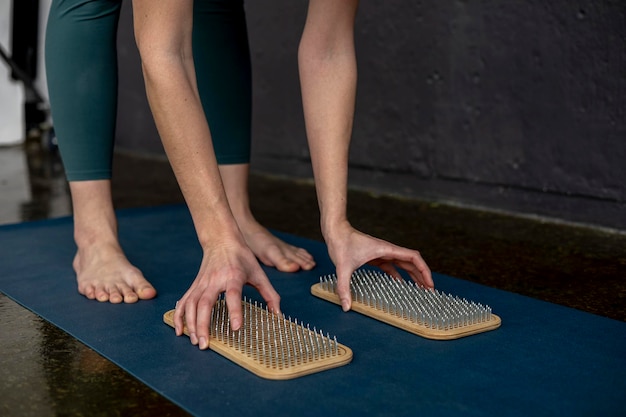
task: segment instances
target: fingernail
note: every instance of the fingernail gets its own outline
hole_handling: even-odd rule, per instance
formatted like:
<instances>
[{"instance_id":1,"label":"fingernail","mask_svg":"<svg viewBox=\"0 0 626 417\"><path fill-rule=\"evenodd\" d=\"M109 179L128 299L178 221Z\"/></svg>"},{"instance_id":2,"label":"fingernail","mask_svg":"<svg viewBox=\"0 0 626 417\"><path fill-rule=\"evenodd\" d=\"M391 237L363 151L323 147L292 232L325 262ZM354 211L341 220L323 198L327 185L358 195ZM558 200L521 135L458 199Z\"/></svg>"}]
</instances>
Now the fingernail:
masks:
<instances>
[{"instance_id":1,"label":"fingernail","mask_svg":"<svg viewBox=\"0 0 626 417\"><path fill-rule=\"evenodd\" d=\"M341 303L343 311L345 312L349 311L350 307L350 304L348 300L342 300Z\"/></svg>"},{"instance_id":2,"label":"fingernail","mask_svg":"<svg viewBox=\"0 0 626 417\"><path fill-rule=\"evenodd\" d=\"M204 350L204 349L208 348L208 342L206 338L204 337L200 337L199 345L200 349Z\"/></svg>"},{"instance_id":3,"label":"fingernail","mask_svg":"<svg viewBox=\"0 0 626 417\"><path fill-rule=\"evenodd\" d=\"M190 336L191 343L194 345L197 345L198 343L198 339L195 333L191 333Z\"/></svg>"},{"instance_id":4,"label":"fingernail","mask_svg":"<svg viewBox=\"0 0 626 417\"><path fill-rule=\"evenodd\" d=\"M231 321L231 325L234 330L238 330L241 325L241 323L240 319L234 319Z\"/></svg>"}]
</instances>

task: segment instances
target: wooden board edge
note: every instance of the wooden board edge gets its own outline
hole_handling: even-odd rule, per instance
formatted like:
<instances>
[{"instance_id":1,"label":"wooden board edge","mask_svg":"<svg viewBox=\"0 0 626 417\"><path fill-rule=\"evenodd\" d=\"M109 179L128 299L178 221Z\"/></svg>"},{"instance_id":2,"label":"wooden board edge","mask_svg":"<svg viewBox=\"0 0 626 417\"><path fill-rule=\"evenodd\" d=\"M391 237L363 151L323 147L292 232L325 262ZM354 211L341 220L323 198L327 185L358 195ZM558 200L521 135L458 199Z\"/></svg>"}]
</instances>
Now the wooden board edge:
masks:
<instances>
[{"instance_id":1,"label":"wooden board edge","mask_svg":"<svg viewBox=\"0 0 626 417\"><path fill-rule=\"evenodd\" d=\"M352 310L374 319L417 335L423 337L435 340L453 340L497 329L501 324L501 318L495 314L491 314L491 319L487 322L480 323L455 329L447 330L442 330L432 329L406 321L395 316L387 314L379 310L370 307L358 302L353 301L352 306ZM321 284L317 283L311 286L311 294L317 297L341 306L339 296L329 292L321 288Z\"/></svg>"},{"instance_id":2,"label":"wooden board edge","mask_svg":"<svg viewBox=\"0 0 626 417\"><path fill-rule=\"evenodd\" d=\"M278 380L288 380L343 366L351 362L354 354L350 348L342 344L337 344L338 349L341 353L334 357L303 364L280 370L276 369L268 368L242 354L238 354L235 350L227 347L223 342L211 337L209 343L209 348L229 360L258 376L265 379ZM164 312L163 319L164 323L174 328L173 316L175 309ZM189 336L188 330L185 326L183 330L185 335Z\"/></svg>"}]
</instances>

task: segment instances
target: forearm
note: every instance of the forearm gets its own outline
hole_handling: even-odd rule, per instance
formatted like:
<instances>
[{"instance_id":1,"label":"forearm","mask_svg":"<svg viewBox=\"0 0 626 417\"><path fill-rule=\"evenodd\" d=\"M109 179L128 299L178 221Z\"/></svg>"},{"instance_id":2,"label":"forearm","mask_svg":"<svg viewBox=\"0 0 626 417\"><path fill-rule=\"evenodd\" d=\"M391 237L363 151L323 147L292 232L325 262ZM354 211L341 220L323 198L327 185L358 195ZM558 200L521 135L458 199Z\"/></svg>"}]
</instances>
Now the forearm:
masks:
<instances>
[{"instance_id":1,"label":"forearm","mask_svg":"<svg viewBox=\"0 0 626 417\"><path fill-rule=\"evenodd\" d=\"M200 241L204 244L224 226L226 230L235 228L221 180L212 146L210 133L198 101L188 88L168 85L170 80L158 80L147 76L146 87L154 117L167 155L184 197L192 215Z\"/></svg>"},{"instance_id":2,"label":"forearm","mask_svg":"<svg viewBox=\"0 0 626 417\"><path fill-rule=\"evenodd\" d=\"M323 1L314 1L310 3L309 11L299 50L299 67L306 128L318 198L322 232L326 238L341 225L347 223L346 210L347 196L348 156L353 122L357 74L353 35L353 28L357 2L335 2L329 6Z\"/></svg>"},{"instance_id":3,"label":"forearm","mask_svg":"<svg viewBox=\"0 0 626 417\"><path fill-rule=\"evenodd\" d=\"M344 312L351 308L350 279L355 269L365 264L375 265L391 275L399 277L396 265L406 270L414 281L427 287L433 287L430 271L418 252L397 246L358 231L351 226L347 218L347 188L349 147L352 131L355 103L357 73L354 46L354 23L358 0L310 0L308 15L299 50L299 66L306 127L320 209L321 226L331 259L335 265L338 279L337 290Z\"/></svg>"},{"instance_id":4,"label":"forearm","mask_svg":"<svg viewBox=\"0 0 626 417\"><path fill-rule=\"evenodd\" d=\"M148 100L165 150L193 218L200 242L205 246L227 235L237 235L237 228L231 214L221 180L212 144L210 132L197 92L191 49L191 33L190 8L174 3L168 9L166 0L156 5L148 0L143 2L135 0L135 27L137 42L140 51ZM159 12L163 13L164 18L160 18Z\"/></svg>"}]
</instances>

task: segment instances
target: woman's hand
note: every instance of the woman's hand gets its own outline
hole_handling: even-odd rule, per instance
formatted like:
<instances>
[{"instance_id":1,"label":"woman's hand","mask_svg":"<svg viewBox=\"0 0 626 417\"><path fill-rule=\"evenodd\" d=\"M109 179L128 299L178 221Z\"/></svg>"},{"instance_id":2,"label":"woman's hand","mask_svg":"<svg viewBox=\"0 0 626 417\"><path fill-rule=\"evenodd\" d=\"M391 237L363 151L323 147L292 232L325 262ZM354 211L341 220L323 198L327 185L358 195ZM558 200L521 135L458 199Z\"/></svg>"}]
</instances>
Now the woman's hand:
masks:
<instances>
[{"instance_id":1,"label":"woman's hand","mask_svg":"<svg viewBox=\"0 0 626 417\"><path fill-rule=\"evenodd\" d=\"M190 288L177 303L174 317L175 329L178 336L183 335L183 325L187 327L192 344L198 345L201 350L209 347L209 327L213 308L220 294L224 291L229 315L230 325L233 330L239 329L242 324L242 308L241 303L243 286L248 284L256 288L267 303L269 310L276 312L280 312L280 297L261 268L256 258L245 244L233 243L223 243L216 247L205 250L199 272Z\"/></svg>"},{"instance_id":2,"label":"woman's hand","mask_svg":"<svg viewBox=\"0 0 626 417\"><path fill-rule=\"evenodd\" d=\"M350 282L352 273L361 266L366 264L378 267L389 275L400 278L398 267L406 271L417 284L427 288L433 288L434 286L430 269L418 251L398 246L383 240L365 234L353 228L347 221L325 233L329 254L336 267L337 280L337 292L341 301L342 309L347 312L351 307L351 301Z\"/></svg>"}]
</instances>

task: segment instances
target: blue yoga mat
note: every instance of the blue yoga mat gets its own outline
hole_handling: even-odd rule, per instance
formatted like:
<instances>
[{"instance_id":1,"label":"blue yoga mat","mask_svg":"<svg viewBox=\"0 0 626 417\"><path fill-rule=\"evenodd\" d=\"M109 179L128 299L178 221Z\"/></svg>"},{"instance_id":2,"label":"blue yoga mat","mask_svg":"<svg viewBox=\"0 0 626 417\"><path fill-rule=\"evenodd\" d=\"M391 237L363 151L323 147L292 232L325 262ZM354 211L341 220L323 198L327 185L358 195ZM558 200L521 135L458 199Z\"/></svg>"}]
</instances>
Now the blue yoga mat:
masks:
<instances>
[{"instance_id":1,"label":"blue yoga mat","mask_svg":"<svg viewBox=\"0 0 626 417\"><path fill-rule=\"evenodd\" d=\"M310 272L284 273L265 268L282 299L282 311L335 336L354 351L353 361L346 366L287 381L264 380L211 351L200 351L189 344L187 337L175 337L172 329L161 321L163 313L172 308L196 275L202 257L189 214L184 206L119 211L120 239L131 261L139 267L160 292L156 299L131 305L110 305L87 300L77 293L71 262L75 250L71 218L65 218L0 227L0 291L53 324L61 328L194 415L251 416L263 415L292 416L346 415L443 416L502 416L547 416L626 415L626 323L608 319L435 273L435 283L440 290L491 306L502 319L502 326L497 330L452 341L436 341L424 339L353 312L345 313L337 306L309 295L310 287L321 275L335 272L322 243L279 233L291 244L304 246L315 256L319 266ZM262 301L255 289L245 288L246 296Z\"/></svg>"}]
</instances>

